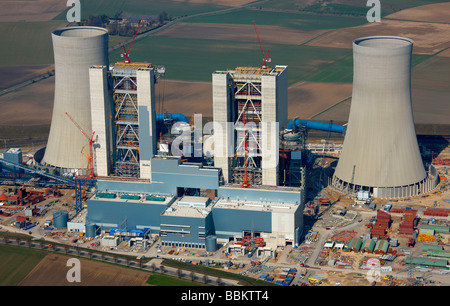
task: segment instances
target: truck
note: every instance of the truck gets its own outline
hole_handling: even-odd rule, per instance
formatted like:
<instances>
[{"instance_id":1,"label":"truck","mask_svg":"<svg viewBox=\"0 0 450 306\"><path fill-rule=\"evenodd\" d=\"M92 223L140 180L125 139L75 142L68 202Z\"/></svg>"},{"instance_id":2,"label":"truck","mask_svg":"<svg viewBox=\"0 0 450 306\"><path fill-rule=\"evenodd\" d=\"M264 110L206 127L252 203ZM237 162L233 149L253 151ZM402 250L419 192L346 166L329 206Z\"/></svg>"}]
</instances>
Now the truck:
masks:
<instances>
[{"instance_id":1,"label":"truck","mask_svg":"<svg viewBox=\"0 0 450 306\"><path fill-rule=\"evenodd\" d=\"M387 203L384 207L383 210L386 211L386 212L391 210L392 206L392 204L391 203Z\"/></svg>"}]
</instances>

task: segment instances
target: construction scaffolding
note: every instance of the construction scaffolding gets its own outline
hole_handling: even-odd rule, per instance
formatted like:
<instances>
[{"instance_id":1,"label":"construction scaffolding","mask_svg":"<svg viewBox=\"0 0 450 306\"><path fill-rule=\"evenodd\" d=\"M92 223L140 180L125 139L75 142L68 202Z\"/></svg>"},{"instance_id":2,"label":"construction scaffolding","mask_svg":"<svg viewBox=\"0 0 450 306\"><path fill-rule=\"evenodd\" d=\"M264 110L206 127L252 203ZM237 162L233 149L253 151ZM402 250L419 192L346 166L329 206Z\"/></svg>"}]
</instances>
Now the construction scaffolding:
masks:
<instances>
[{"instance_id":1,"label":"construction scaffolding","mask_svg":"<svg viewBox=\"0 0 450 306\"><path fill-rule=\"evenodd\" d=\"M261 105L262 99L261 83L260 74L265 73L265 69L250 67L239 67L235 69L234 82L234 104L233 109L235 110L236 142L235 153L232 163L233 167L232 174L232 181L237 184L258 185L262 184L260 130L262 119ZM260 77L251 78L251 75L256 75Z\"/></svg>"},{"instance_id":2,"label":"construction scaffolding","mask_svg":"<svg viewBox=\"0 0 450 306\"><path fill-rule=\"evenodd\" d=\"M139 118L137 94L137 86L136 71L140 68L147 68L151 65L147 63L116 63L111 72L111 77L112 81L114 110L113 116L114 124L113 128L114 146L115 150L113 154L114 160L113 171L115 175L125 177L139 177L140 170L139 163Z\"/></svg>"}]
</instances>

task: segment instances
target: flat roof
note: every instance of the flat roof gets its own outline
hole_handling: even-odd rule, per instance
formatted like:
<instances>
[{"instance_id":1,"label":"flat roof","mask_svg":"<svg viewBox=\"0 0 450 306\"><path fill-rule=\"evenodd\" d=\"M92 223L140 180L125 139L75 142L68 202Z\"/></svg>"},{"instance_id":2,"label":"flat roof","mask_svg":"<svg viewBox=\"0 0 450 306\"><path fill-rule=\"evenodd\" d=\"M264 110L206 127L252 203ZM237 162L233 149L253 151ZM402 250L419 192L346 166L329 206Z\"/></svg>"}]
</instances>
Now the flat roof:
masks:
<instances>
[{"instance_id":1,"label":"flat roof","mask_svg":"<svg viewBox=\"0 0 450 306\"><path fill-rule=\"evenodd\" d=\"M212 206L215 208L223 208L239 210L267 211L275 212L279 212L294 213L298 206L297 204L285 203L269 202L257 201L235 200L224 199L220 199Z\"/></svg>"},{"instance_id":2,"label":"flat roof","mask_svg":"<svg viewBox=\"0 0 450 306\"><path fill-rule=\"evenodd\" d=\"M229 73L233 74L234 78L237 79L260 79L262 75L275 75L279 74L284 71L287 67L286 65L276 65L275 67L261 68L263 67L241 66L237 67L233 70L234 69L230 69L227 71L215 71L215 73Z\"/></svg>"},{"instance_id":3,"label":"flat roof","mask_svg":"<svg viewBox=\"0 0 450 306\"><path fill-rule=\"evenodd\" d=\"M123 199L120 197L126 193L104 192L97 192L89 199L92 200L100 200L112 202L130 202L148 204L156 204L165 205L167 206L173 200L174 196L168 195L149 194L135 193L127 193L126 195L132 196L136 196L135 195L140 197L139 199L125 198ZM151 196L159 198L164 198L164 201L150 200L146 200L147 196ZM115 198L105 197L98 196L98 194L115 194L116 196Z\"/></svg>"},{"instance_id":4,"label":"flat roof","mask_svg":"<svg viewBox=\"0 0 450 306\"><path fill-rule=\"evenodd\" d=\"M302 187L282 186L261 185L253 185L248 189L251 190L259 191L264 190L270 191L287 192L291 192L298 193L304 190L303 189ZM242 190L241 184L229 183L222 185L219 187L223 188L238 189Z\"/></svg>"},{"instance_id":5,"label":"flat roof","mask_svg":"<svg viewBox=\"0 0 450 306\"><path fill-rule=\"evenodd\" d=\"M185 196L184 198L178 199L171 204L161 215L168 216L188 217L199 218L205 218L210 213L211 209L211 205L203 207L195 206L185 206L186 201L190 199L195 199L200 201L204 201L205 199L209 200L209 198L203 197L193 197Z\"/></svg>"}]
</instances>

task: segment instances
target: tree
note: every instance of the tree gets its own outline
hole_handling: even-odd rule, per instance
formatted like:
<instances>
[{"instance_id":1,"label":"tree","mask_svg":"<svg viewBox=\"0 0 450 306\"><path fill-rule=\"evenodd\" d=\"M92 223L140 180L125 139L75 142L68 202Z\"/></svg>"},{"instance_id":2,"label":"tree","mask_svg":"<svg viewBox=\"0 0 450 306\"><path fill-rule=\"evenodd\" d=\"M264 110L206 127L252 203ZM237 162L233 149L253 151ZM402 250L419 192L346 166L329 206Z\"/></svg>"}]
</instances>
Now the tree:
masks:
<instances>
[{"instance_id":1,"label":"tree","mask_svg":"<svg viewBox=\"0 0 450 306\"><path fill-rule=\"evenodd\" d=\"M168 19L168 15L167 12L164 11L159 14L159 19L160 23L162 23L166 20Z\"/></svg>"}]
</instances>

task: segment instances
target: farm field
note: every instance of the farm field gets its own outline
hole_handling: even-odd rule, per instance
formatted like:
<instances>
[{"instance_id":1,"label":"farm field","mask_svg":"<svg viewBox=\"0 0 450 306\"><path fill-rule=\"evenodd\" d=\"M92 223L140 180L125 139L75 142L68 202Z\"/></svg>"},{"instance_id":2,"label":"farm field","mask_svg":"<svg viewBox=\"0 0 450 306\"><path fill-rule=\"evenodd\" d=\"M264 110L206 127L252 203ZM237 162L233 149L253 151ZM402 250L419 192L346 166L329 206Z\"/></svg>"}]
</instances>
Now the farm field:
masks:
<instances>
[{"instance_id":1,"label":"farm field","mask_svg":"<svg viewBox=\"0 0 450 306\"><path fill-rule=\"evenodd\" d=\"M0 66L0 90L8 88L12 86L36 77L40 75L48 72L54 70L54 65L32 65L28 66Z\"/></svg>"},{"instance_id":2,"label":"farm field","mask_svg":"<svg viewBox=\"0 0 450 306\"><path fill-rule=\"evenodd\" d=\"M48 124L50 123L53 109L54 85L54 77L49 78L27 86L4 95L0 96L0 106L3 108L0 116L0 125L12 125L12 126L25 124L28 125L37 125Z\"/></svg>"},{"instance_id":3,"label":"farm field","mask_svg":"<svg viewBox=\"0 0 450 306\"><path fill-rule=\"evenodd\" d=\"M367 23L366 17L333 16L331 15L319 15L296 12L284 12L268 10L261 10L249 8L221 14L196 17L187 19L186 22L193 23L211 23L232 24L251 25L253 20L258 25L268 25L284 27L300 30L316 30L333 29L358 26Z\"/></svg>"},{"instance_id":4,"label":"farm field","mask_svg":"<svg viewBox=\"0 0 450 306\"><path fill-rule=\"evenodd\" d=\"M210 23L198 23L180 22L166 30L153 36L194 39L205 39L231 41L248 42L257 42L257 38L255 34L255 30L253 24L232 24ZM326 32L326 30L299 30L286 27L262 25L257 27L259 31L262 42L276 44L285 44L300 45L317 36Z\"/></svg>"},{"instance_id":5,"label":"farm field","mask_svg":"<svg viewBox=\"0 0 450 306\"><path fill-rule=\"evenodd\" d=\"M450 23L450 14L448 13L450 9L450 2L446 2L442 3L437 3L424 5L420 7L416 7L403 10L386 16L386 18L394 19L413 20L418 21L433 22L446 23Z\"/></svg>"},{"instance_id":6,"label":"farm field","mask_svg":"<svg viewBox=\"0 0 450 306\"><path fill-rule=\"evenodd\" d=\"M0 22L0 40L2 43L2 49L0 52L0 66L12 66L43 65L47 64L51 66L54 62L53 57L53 51L51 37L51 32L56 29L67 26L67 21L46 21L44 22Z\"/></svg>"},{"instance_id":7,"label":"farm field","mask_svg":"<svg viewBox=\"0 0 450 306\"><path fill-rule=\"evenodd\" d=\"M167 0L164 1L156 0L82 0L81 19L87 19L89 15L100 15L104 14L112 17L119 13L128 14L151 15L158 15L165 10L169 16L176 17L206 12L237 5L244 4L249 1L237 0L225 1L232 3L229 5L223 5L224 0L198 1L189 1ZM53 19L57 20L65 20L67 11L65 10Z\"/></svg>"},{"instance_id":8,"label":"farm field","mask_svg":"<svg viewBox=\"0 0 450 306\"><path fill-rule=\"evenodd\" d=\"M44 0L22 1L0 0L0 22L28 21L47 21L52 19L68 7L66 5L67 1L55 0Z\"/></svg>"},{"instance_id":9,"label":"farm field","mask_svg":"<svg viewBox=\"0 0 450 306\"><path fill-rule=\"evenodd\" d=\"M176 38L159 36L147 37L135 42L133 46L132 60L136 62L145 61L158 65L164 65L166 69L166 78L189 81L211 81L211 74L215 71L231 69L241 66L258 66L262 64L262 57L258 42L234 42L221 40ZM269 49L272 60L272 66L277 64L289 66L289 85L303 80L326 81L330 82L351 81L348 77L348 71L352 71L350 63L344 63L348 70L331 77L327 74L321 77L316 76L319 72L345 60L351 59L351 50L336 48L329 48L300 45L263 44L265 49ZM120 61L120 50L115 50L110 55L111 62Z\"/></svg>"},{"instance_id":10,"label":"farm field","mask_svg":"<svg viewBox=\"0 0 450 306\"><path fill-rule=\"evenodd\" d=\"M340 29L334 30L308 42L307 44L313 46L318 46L336 48L352 48L352 41L357 38L361 37L378 35L401 36L409 38L414 41L414 47L413 52L416 54L423 54L432 55L444 49L450 47L450 24L444 24L408 21L390 20L385 19L378 23L367 24L359 27Z\"/></svg>"},{"instance_id":11,"label":"farm field","mask_svg":"<svg viewBox=\"0 0 450 306\"><path fill-rule=\"evenodd\" d=\"M32 269L33 270L16 285L21 286L59 286L63 285L72 286L144 286L149 285L146 280L150 277L150 272L141 271L110 264L80 258L81 274L81 283L68 283L66 276L68 271L67 260L72 257L62 255L49 253Z\"/></svg>"},{"instance_id":12,"label":"farm field","mask_svg":"<svg viewBox=\"0 0 450 306\"><path fill-rule=\"evenodd\" d=\"M450 58L438 56L434 56L416 65L412 68L412 79L411 83L412 89L412 103L415 123L420 124L448 124L450 121L450 105L448 101L450 94L450 89L448 85L450 82ZM338 104L333 107L314 116L313 119L318 120L332 120L347 121L349 113L351 100L350 99Z\"/></svg>"},{"instance_id":13,"label":"farm field","mask_svg":"<svg viewBox=\"0 0 450 306\"><path fill-rule=\"evenodd\" d=\"M0 245L0 269L1 273L0 282L0 286L15 286L46 256L47 252L38 250L28 249L28 248Z\"/></svg>"},{"instance_id":14,"label":"farm field","mask_svg":"<svg viewBox=\"0 0 450 306\"><path fill-rule=\"evenodd\" d=\"M407 0L409 1L401 0L390 0L388 1L381 2L381 10L382 16L385 16L401 10L430 4L431 3L449 2L446 0ZM269 1L258 5L264 9L269 9L293 11L298 11L324 2L316 0L284 0L282 1ZM333 13L337 15L348 13L353 7L353 11L357 11L362 8L367 9L366 5L367 1L353 0L339 0L333 2L334 7L339 7L339 9L335 9Z\"/></svg>"}]
</instances>

